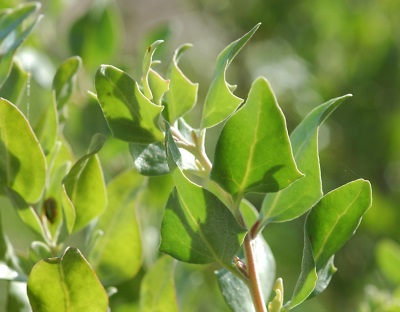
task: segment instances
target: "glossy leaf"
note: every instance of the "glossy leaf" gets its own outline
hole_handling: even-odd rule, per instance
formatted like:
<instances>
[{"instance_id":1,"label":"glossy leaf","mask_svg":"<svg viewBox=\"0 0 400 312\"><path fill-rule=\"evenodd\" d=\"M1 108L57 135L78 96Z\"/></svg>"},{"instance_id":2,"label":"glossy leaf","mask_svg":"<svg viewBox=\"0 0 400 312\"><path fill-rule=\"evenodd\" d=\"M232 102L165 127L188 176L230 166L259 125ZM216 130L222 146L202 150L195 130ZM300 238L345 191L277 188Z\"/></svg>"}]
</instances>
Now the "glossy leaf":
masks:
<instances>
[{"instance_id":1,"label":"glossy leaf","mask_svg":"<svg viewBox=\"0 0 400 312\"><path fill-rule=\"evenodd\" d=\"M19 110L11 103L4 99L0 99L0 194L4 194L4 187L8 186L23 197L29 203L34 203L38 201L43 191L46 177L46 164L44 155L39 143L27 120Z\"/></svg>"},{"instance_id":2,"label":"glossy leaf","mask_svg":"<svg viewBox=\"0 0 400 312\"><path fill-rule=\"evenodd\" d=\"M389 239L385 239L377 243L376 250L376 258L378 266L380 270L389 281L394 285L400 285L400 245L394 241Z\"/></svg>"},{"instance_id":3,"label":"glossy leaf","mask_svg":"<svg viewBox=\"0 0 400 312\"><path fill-rule=\"evenodd\" d=\"M186 77L178 66L178 62L180 58L184 51L188 49L192 45L186 44L179 47L175 52L172 61L171 67L169 71L168 77L170 81L169 91L166 94L166 103L168 114L168 121L172 124L180 117L184 116L187 113L195 106L197 99L198 85L197 83L193 83Z\"/></svg>"},{"instance_id":4,"label":"glossy leaf","mask_svg":"<svg viewBox=\"0 0 400 312\"><path fill-rule=\"evenodd\" d=\"M232 87L226 82L225 77L227 68L242 48L253 35L260 25L259 23L246 34L226 47L218 56L214 76L206 96L203 112L201 128L209 128L214 126L225 120L227 118L236 110L243 101L244 100L232 94Z\"/></svg>"},{"instance_id":5,"label":"glossy leaf","mask_svg":"<svg viewBox=\"0 0 400 312\"><path fill-rule=\"evenodd\" d=\"M13 57L17 49L30 33L39 20L39 17L33 18L33 21L28 21L28 18L37 12L41 5L37 2L33 2L18 6L14 9L4 10L2 15L0 17L0 43L2 51L0 57L0 87L6 81L11 69L13 61Z\"/></svg>"},{"instance_id":6,"label":"glossy leaf","mask_svg":"<svg viewBox=\"0 0 400 312\"><path fill-rule=\"evenodd\" d=\"M78 160L68 173L64 180L65 189L69 198L73 204L75 209L76 217L73 231L75 232L80 230L89 224L92 220L103 212L106 204L106 192L104 180L100 163L96 154L103 145L105 139L102 135L98 135L93 138L87 154Z\"/></svg>"},{"instance_id":7,"label":"glossy leaf","mask_svg":"<svg viewBox=\"0 0 400 312\"><path fill-rule=\"evenodd\" d=\"M161 227L161 242L159 250L172 256L178 260L193 263L203 263L218 262L226 265L230 265L243 240L245 230L239 224L226 206L212 193L198 186L187 179L176 164L180 158L180 153L174 142L171 133L167 127L167 146L170 168L176 188L172 192L168 200L165 210Z\"/></svg>"},{"instance_id":8,"label":"glossy leaf","mask_svg":"<svg viewBox=\"0 0 400 312\"><path fill-rule=\"evenodd\" d=\"M140 174L147 176L152 176L163 175L169 173L169 169L166 156L164 143L159 142L147 145L145 144L140 144L130 143L129 146L130 152L133 158L135 167Z\"/></svg>"},{"instance_id":9,"label":"glossy leaf","mask_svg":"<svg viewBox=\"0 0 400 312\"><path fill-rule=\"evenodd\" d=\"M313 208L308 215L305 224L305 243L303 255L302 270L300 277L298 281L291 301L288 305L292 308L299 304L311 295L316 295L324 290L329 282L333 274L336 270L333 264L333 256L355 232L364 214L372 204L371 191L370 182L359 179L342 186L326 194Z\"/></svg>"},{"instance_id":10,"label":"glossy leaf","mask_svg":"<svg viewBox=\"0 0 400 312\"><path fill-rule=\"evenodd\" d=\"M78 71L81 66L82 61L81 61L80 57L75 56L68 59L58 68L53 80L53 85L52 85L54 93L56 105L58 110L61 110L62 108L69 99L74 89L76 79Z\"/></svg>"},{"instance_id":11,"label":"glossy leaf","mask_svg":"<svg viewBox=\"0 0 400 312\"><path fill-rule=\"evenodd\" d=\"M93 231L101 230L104 234L99 237L89 256L89 260L104 285L116 285L134 277L140 268L142 263L142 248L135 208L135 197L144 182L144 178L134 171L128 171L116 177L107 185L108 202L107 207L95 225Z\"/></svg>"},{"instance_id":12,"label":"glossy leaf","mask_svg":"<svg viewBox=\"0 0 400 312\"><path fill-rule=\"evenodd\" d=\"M11 68L10 72L7 78L3 84L0 88L0 97L4 98L8 100L18 106L21 99L24 94L25 89L28 78L28 73L22 69L18 62L14 61Z\"/></svg>"},{"instance_id":13,"label":"glossy leaf","mask_svg":"<svg viewBox=\"0 0 400 312\"><path fill-rule=\"evenodd\" d=\"M140 293L140 305L139 312L151 312L155 311L162 312L171 312L178 311L178 306L174 280L174 271L176 263L173 259L167 256L161 256L151 269L145 275L141 284Z\"/></svg>"},{"instance_id":14,"label":"glossy leaf","mask_svg":"<svg viewBox=\"0 0 400 312\"><path fill-rule=\"evenodd\" d=\"M216 273L218 278L219 285L223 296L227 304L231 307L232 311L239 312L245 311L248 312L255 311L251 295L247 284L224 268ZM256 264L256 270L259 275L260 284L262 289L263 296L266 301L269 297L274 283L275 275L275 261L272 253L267 243L263 237L259 234L254 241L254 252Z\"/></svg>"},{"instance_id":15,"label":"glossy leaf","mask_svg":"<svg viewBox=\"0 0 400 312\"><path fill-rule=\"evenodd\" d=\"M352 95L345 95L345 96L333 99L319 106L306 116L293 132L290 137L293 150L293 154L298 168L305 176L291 184L290 186L276 193L267 194L262 204L261 212L263 225L270 222L284 222L298 217L311 208L323 195L319 162L318 149L318 133L319 127L326 118L346 99Z\"/></svg>"},{"instance_id":16,"label":"glossy leaf","mask_svg":"<svg viewBox=\"0 0 400 312\"><path fill-rule=\"evenodd\" d=\"M34 266L29 276L27 285L28 295L33 311L57 311L61 312L80 311L107 311L108 303L108 297L103 287L99 281L95 273L78 249L70 247L65 252L61 258L51 258L42 260Z\"/></svg>"},{"instance_id":17,"label":"glossy leaf","mask_svg":"<svg viewBox=\"0 0 400 312\"><path fill-rule=\"evenodd\" d=\"M263 78L258 78L252 85L248 98L244 106L240 109L228 120L223 129L218 140L215 153L215 159L210 177L229 193L238 198L249 192L275 192L286 187L303 175L298 171L294 161L284 116L278 105L267 81Z\"/></svg>"},{"instance_id":18,"label":"glossy leaf","mask_svg":"<svg viewBox=\"0 0 400 312\"><path fill-rule=\"evenodd\" d=\"M95 82L98 100L101 106L109 127L116 138L126 141L136 143L147 144L164 141L163 134L158 125L158 119L163 108L154 104L144 96L136 82L124 72L112 66L106 65L102 65L97 72Z\"/></svg>"}]
</instances>

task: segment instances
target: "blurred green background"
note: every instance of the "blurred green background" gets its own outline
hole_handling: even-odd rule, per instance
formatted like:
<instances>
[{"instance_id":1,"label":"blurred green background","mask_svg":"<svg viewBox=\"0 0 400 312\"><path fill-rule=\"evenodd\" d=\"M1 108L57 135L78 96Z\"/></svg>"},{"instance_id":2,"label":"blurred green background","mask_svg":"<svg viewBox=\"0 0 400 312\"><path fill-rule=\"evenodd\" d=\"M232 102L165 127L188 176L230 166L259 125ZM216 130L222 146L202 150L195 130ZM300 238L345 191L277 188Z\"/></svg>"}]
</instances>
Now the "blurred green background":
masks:
<instances>
[{"instance_id":1,"label":"blurred green background","mask_svg":"<svg viewBox=\"0 0 400 312\"><path fill-rule=\"evenodd\" d=\"M200 83L199 104L204 98L218 53L229 43L242 35L260 21L261 27L228 69L228 82L239 85L236 94L245 98L252 81L259 75L265 76L270 82L287 119L289 131L313 108L329 99L349 93L354 94L329 119L320 131L320 157L325 192L360 177L372 181L374 202L364 219L356 235L336 256L335 262L338 270L327 290L320 296L307 302L295 311L358 311L362 302L380 297L368 284L390 295L396 286L383 276L376 262L376 244L384 238L399 242L400 196L400 0L340 0L334 1L318 0L250 0L245 2L237 0L134 0L100 1L50 0L41 1L44 17L38 27L19 51L18 57L32 75L29 98L33 123L49 102L49 88L56 68L69 56L81 55L84 67L79 78L78 89L69 109L65 133L78 156L84 152L94 132L109 134L98 105L87 96L86 90L93 90L93 77L98 66L103 63L112 64L125 70L135 78L140 77L142 57L147 45L158 39L166 40L155 56L164 62L158 67L162 73L171 60L173 49L186 42L195 44L181 61L181 67L191 80ZM227 306L223 302L211 273L215 268L179 264L177 270L179 297L183 311L227 311ZM277 259L277 276L282 277L289 296L300 271L302 244L302 218L288 223L271 225L263 232ZM100 155L107 179L132 164L125 145L110 138ZM112 298L113 311L124 311L124 302L134 301L137 294L137 282L132 281L120 287L120 292ZM193 127L197 125L201 105L189 117ZM0 8L12 7L23 1L2 0ZM215 128L210 135L209 150L212 155L212 144L219 130Z\"/></svg>"}]
</instances>

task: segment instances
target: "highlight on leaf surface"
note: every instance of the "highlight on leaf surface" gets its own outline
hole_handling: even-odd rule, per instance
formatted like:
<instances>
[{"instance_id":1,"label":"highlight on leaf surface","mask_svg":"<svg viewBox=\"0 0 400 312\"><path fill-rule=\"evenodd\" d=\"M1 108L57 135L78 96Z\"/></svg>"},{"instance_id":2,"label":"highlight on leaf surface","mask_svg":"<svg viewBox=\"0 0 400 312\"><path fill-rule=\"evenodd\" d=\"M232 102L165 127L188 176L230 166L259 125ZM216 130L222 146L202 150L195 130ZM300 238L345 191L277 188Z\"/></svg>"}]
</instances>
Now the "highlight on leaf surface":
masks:
<instances>
[{"instance_id":1,"label":"highlight on leaf surface","mask_svg":"<svg viewBox=\"0 0 400 312\"><path fill-rule=\"evenodd\" d=\"M203 110L201 128L210 128L220 123L230 116L239 106L244 100L234 95L232 91L232 86L226 82L226 70L234 58L253 35L261 24L259 23L243 36L230 44L220 53L217 59L216 66L212 82L207 93Z\"/></svg>"}]
</instances>

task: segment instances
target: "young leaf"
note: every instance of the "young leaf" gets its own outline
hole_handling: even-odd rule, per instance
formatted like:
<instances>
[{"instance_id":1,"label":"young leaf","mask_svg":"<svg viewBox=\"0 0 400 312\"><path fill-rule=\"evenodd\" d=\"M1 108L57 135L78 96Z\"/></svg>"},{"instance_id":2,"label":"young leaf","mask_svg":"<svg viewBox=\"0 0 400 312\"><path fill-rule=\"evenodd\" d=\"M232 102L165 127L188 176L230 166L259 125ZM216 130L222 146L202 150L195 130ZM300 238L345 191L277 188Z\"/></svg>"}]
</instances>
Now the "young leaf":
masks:
<instances>
[{"instance_id":1,"label":"young leaf","mask_svg":"<svg viewBox=\"0 0 400 312\"><path fill-rule=\"evenodd\" d=\"M27 22L28 18L38 11L41 5L37 2L33 2L18 6L14 9L7 10L3 10L0 19L0 44L2 48L0 59L0 88L6 80L10 72L13 60L13 56L15 52L32 30L39 20L39 17L35 17L32 21Z\"/></svg>"},{"instance_id":2,"label":"young leaf","mask_svg":"<svg viewBox=\"0 0 400 312\"><path fill-rule=\"evenodd\" d=\"M214 76L206 96L203 112L201 128L209 128L214 126L225 120L228 117L236 110L243 101L243 99L239 98L232 93L231 86L226 82L225 78L226 70L234 58L242 48L253 35L260 25L259 23L246 34L226 47L218 56Z\"/></svg>"},{"instance_id":3,"label":"young leaf","mask_svg":"<svg viewBox=\"0 0 400 312\"><path fill-rule=\"evenodd\" d=\"M254 311L254 306L248 286L240 279L225 269L216 272L219 284L223 296L226 302L234 312L240 312L244 311L249 312ZM266 300L269 298L274 282L275 276L275 261L272 253L267 243L262 235L258 235L254 241L254 251L256 262L256 269L258 273L263 295Z\"/></svg>"},{"instance_id":4,"label":"young leaf","mask_svg":"<svg viewBox=\"0 0 400 312\"><path fill-rule=\"evenodd\" d=\"M147 176L152 176L163 175L169 173L169 171L165 149L165 145L161 142L157 142L155 143L146 145L142 144L130 143L129 146L130 152L133 158L135 167L140 174Z\"/></svg>"},{"instance_id":5,"label":"young leaf","mask_svg":"<svg viewBox=\"0 0 400 312\"><path fill-rule=\"evenodd\" d=\"M38 201L43 191L46 177L46 164L44 155L39 143L27 120L19 110L13 104L6 100L0 98L0 195L4 193L4 187L8 186L23 197L27 203L34 203Z\"/></svg>"},{"instance_id":6,"label":"young leaf","mask_svg":"<svg viewBox=\"0 0 400 312\"><path fill-rule=\"evenodd\" d=\"M104 210L106 203L106 192L104 180L99 160L96 154L99 151L103 144L105 139L102 135L97 135L93 137L91 145L87 154L78 160L68 173L64 180L65 189L68 196L75 207L76 217L73 231L75 232L80 230L87 225Z\"/></svg>"},{"instance_id":7,"label":"young leaf","mask_svg":"<svg viewBox=\"0 0 400 312\"><path fill-rule=\"evenodd\" d=\"M29 276L27 288L29 300L31 304L33 311L60 311L58 312L81 311L93 312L102 311L107 311L108 303L108 297L103 287L99 281L95 273L78 249L69 247L61 258L50 258L42 260L34 266Z\"/></svg>"},{"instance_id":8,"label":"young leaf","mask_svg":"<svg viewBox=\"0 0 400 312\"><path fill-rule=\"evenodd\" d=\"M180 158L180 153L174 142L168 127L166 133L169 164L170 168L176 188L172 192L167 203L162 222L161 229L161 242L159 250L172 256L178 260L193 263L203 263L218 262L225 265L231 265L233 257L239 248L244 237L245 230L239 225L237 221L226 206L212 193L196 185L187 179L176 164Z\"/></svg>"},{"instance_id":9,"label":"young leaf","mask_svg":"<svg viewBox=\"0 0 400 312\"><path fill-rule=\"evenodd\" d=\"M70 97L73 91L77 74L82 62L79 56L75 56L66 60L58 69L54 77L53 81L53 85L52 85L54 93L56 105L58 110L61 110Z\"/></svg>"},{"instance_id":10,"label":"young leaf","mask_svg":"<svg viewBox=\"0 0 400 312\"><path fill-rule=\"evenodd\" d=\"M18 62L14 61L7 79L0 88L0 97L4 98L8 100L18 106L22 96L23 96L26 85L28 78L28 73L22 69Z\"/></svg>"},{"instance_id":11,"label":"young leaf","mask_svg":"<svg viewBox=\"0 0 400 312\"><path fill-rule=\"evenodd\" d=\"M261 229L266 223L273 222L284 222L298 217L311 208L322 196L322 187L319 162L318 149L318 133L319 127L322 123L341 103L352 95L346 95L331 100L319 106L306 116L293 132L290 137L293 150L293 154L298 168L305 176L291 184L290 186L276 193L267 194L262 204L261 213Z\"/></svg>"},{"instance_id":12,"label":"young leaf","mask_svg":"<svg viewBox=\"0 0 400 312\"><path fill-rule=\"evenodd\" d=\"M355 232L364 214L369 208L372 202L371 193L371 187L369 182L361 179L359 179L342 186L326 194L313 208L308 215L305 224L305 242L301 274L296 286L292 299L287 305L292 308L299 304L311 295L315 295L323 291L328 284L332 276L336 270L333 264L333 256Z\"/></svg>"},{"instance_id":13,"label":"young leaf","mask_svg":"<svg viewBox=\"0 0 400 312\"><path fill-rule=\"evenodd\" d=\"M102 65L96 73L95 84L97 92L97 97L111 131L116 138L126 141L136 143L147 144L164 141L163 134L158 125L158 119L163 108L154 104L144 96L136 82L124 72L112 66L106 65Z\"/></svg>"},{"instance_id":14,"label":"young leaf","mask_svg":"<svg viewBox=\"0 0 400 312\"><path fill-rule=\"evenodd\" d=\"M163 43L163 40L157 40L148 47L144 56L142 69L143 69L142 83L143 87L143 92L146 98L147 98L157 105L161 105L161 99L164 93L168 90L169 86L169 81L163 78L156 72L151 68L154 64L161 63L158 61L153 61L153 56L155 51L160 44Z\"/></svg>"},{"instance_id":15,"label":"young leaf","mask_svg":"<svg viewBox=\"0 0 400 312\"><path fill-rule=\"evenodd\" d=\"M267 81L263 78L258 78L252 85L248 98L244 106L240 109L228 120L223 129L218 140L215 153L215 160L210 177L229 193L238 198L249 192L275 192L286 187L302 176L295 164L283 114L279 107Z\"/></svg>"},{"instance_id":16,"label":"young leaf","mask_svg":"<svg viewBox=\"0 0 400 312\"><path fill-rule=\"evenodd\" d=\"M134 277L140 268L142 261L142 248L135 208L135 197L144 181L143 177L134 171L127 171L117 177L109 183L107 187L108 201L107 208L100 217L93 230L94 231L101 230L104 234L99 238L89 256L89 260L104 285L116 285Z\"/></svg>"},{"instance_id":17,"label":"young leaf","mask_svg":"<svg viewBox=\"0 0 400 312\"><path fill-rule=\"evenodd\" d=\"M178 65L179 58L180 58L184 51L188 49L192 45L186 44L179 47L175 52L173 58L171 67L169 71L168 77L170 81L169 91L166 94L166 103L168 114L168 120L170 124L173 124L178 118L183 116L192 109L195 105L197 100L198 84L196 83L192 83L182 72Z\"/></svg>"},{"instance_id":18,"label":"young leaf","mask_svg":"<svg viewBox=\"0 0 400 312\"><path fill-rule=\"evenodd\" d=\"M45 113L41 117L38 123L35 128L35 132L37 135L39 141L46 156L51 152L56 143L58 134L58 125L59 127L58 119L59 121L56 105L54 98L53 97L53 102L49 106Z\"/></svg>"},{"instance_id":19,"label":"young leaf","mask_svg":"<svg viewBox=\"0 0 400 312\"><path fill-rule=\"evenodd\" d=\"M174 283L174 277L175 261L171 258L167 256L161 256L143 279L140 290L140 305L139 312L151 312L155 311L162 312L171 312L178 311L178 305L176 297L176 293Z\"/></svg>"}]
</instances>

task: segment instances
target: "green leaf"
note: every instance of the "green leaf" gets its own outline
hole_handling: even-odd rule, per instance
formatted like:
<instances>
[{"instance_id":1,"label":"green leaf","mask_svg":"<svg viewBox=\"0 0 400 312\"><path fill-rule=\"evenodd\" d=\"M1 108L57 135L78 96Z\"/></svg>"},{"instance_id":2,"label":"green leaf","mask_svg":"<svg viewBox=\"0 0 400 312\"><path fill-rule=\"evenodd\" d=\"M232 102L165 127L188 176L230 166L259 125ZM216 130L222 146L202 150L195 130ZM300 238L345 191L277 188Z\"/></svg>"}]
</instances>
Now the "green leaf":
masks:
<instances>
[{"instance_id":1,"label":"green leaf","mask_svg":"<svg viewBox=\"0 0 400 312\"><path fill-rule=\"evenodd\" d=\"M77 55L81 56L86 68L95 68L99 65L111 61L117 52L121 36L123 33L121 18L114 6L108 5L103 1L95 1L92 5L72 26L68 35L69 45L73 55Z\"/></svg>"},{"instance_id":2,"label":"green leaf","mask_svg":"<svg viewBox=\"0 0 400 312\"><path fill-rule=\"evenodd\" d=\"M260 25L259 23L246 34L226 47L218 56L214 76L206 96L203 112L201 128L209 128L214 126L225 120L228 117L236 110L243 101L243 99L239 98L232 93L232 87L225 81L226 70L234 58L242 48L253 35Z\"/></svg>"},{"instance_id":3,"label":"green leaf","mask_svg":"<svg viewBox=\"0 0 400 312\"><path fill-rule=\"evenodd\" d=\"M46 164L44 155L39 143L27 120L19 110L11 103L4 99L0 99L0 194L4 194L4 187L8 186L23 197L28 203L34 203L38 201L43 191L46 178Z\"/></svg>"},{"instance_id":4,"label":"green leaf","mask_svg":"<svg viewBox=\"0 0 400 312\"><path fill-rule=\"evenodd\" d=\"M0 63L0 88L6 80L10 72L12 65L15 52L32 30L39 20L39 17L33 18L33 21L28 21L28 18L37 12L41 5L37 2L32 2L16 7L15 9L3 10L0 16L0 44L1 48Z\"/></svg>"},{"instance_id":5,"label":"green leaf","mask_svg":"<svg viewBox=\"0 0 400 312\"><path fill-rule=\"evenodd\" d=\"M33 311L57 311L61 312L82 311L92 312L103 311L107 311L108 303L108 297L103 287L99 281L95 273L78 249L69 247L61 258L53 258L45 259L37 263L33 268L29 276L27 288L29 300L31 304Z\"/></svg>"},{"instance_id":6,"label":"green leaf","mask_svg":"<svg viewBox=\"0 0 400 312\"><path fill-rule=\"evenodd\" d=\"M7 187L5 187L5 191L13 206L16 210L19 216L24 223L37 233L41 235L44 234L41 222L37 213L34 208L25 201L18 193Z\"/></svg>"},{"instance_id":7,"label":"green leaf","mask_svg":"<svg viewBox=\"0 0 400 312\"><path fill-rule=\"evenodd\" d=\"M56 143L59 131L58 130L59 123L58 122L58 115L55 102L53 98L53 102L49 106L38 122L35 128L35 132L46 156L51 152L54 147Z\"/></svg>"},{"instance_id":8,"label":"green leaf","mask_svg":"<svg viewBox=\"0 0 400 312\"><path fill-rule=\"evenodd\" d=\"M303 255L302 270L300 277L298 281L291 302L287 304L292 308L299 304L311 295L315 295L323 291L329 282L333 274L336 270L333 264L333 256L355 232L364 214L369 208L372 202L370 182L360 179L346 184L326 194L313 208L308 214L305 225L305 243Z\"/></svg>"},{"instance_id":9,"label":"green leaf","mask_svg":"<svg viewBox=\"0 0 400 312\"><path fill-rule=\"evenodd\" d=\"M28 73L22 69L18 62L13 61L10 72L6 80L0 88L0 97L4 98L8 100L18 106L19 103L24 93L28 78Z\"/></svg>"},{"instance_id":10,"label":"green leaf","mask_svg":"<svg viewBox=\"0 0 400 312\"><path fill-rule=\"evenodd\" d=\"M168 121L172 124L180 117L184 116L187 113L195 106L197 99L198 85L197 83L193 83L186 77L178 66L178 62L180 58L184 51L191 47L191 44L186 44L179 47L175 52L172 60L172 64L168 74L168 77L170 81L169 90L166 94L166 103L168 114Z\"/></svg>"},{"instance_id":11,"label":"green leaf","mask_svg":"<svg viewBox=\"0 0 400 312\"><path fill-rule=\"evenodd\" d=\"M102 65L97 72L95 82L98 100L101 106L109 127L116 138L126 141L136 143L147 144L164 141L163 134L158 125L158 119L163 108L154 104L143 95L139 88L138 84L128 75L122 71L114 67L107 65Z\"/></svg>"},{"instance_id":12,"label":"green leaf","mask_svg":"<svg viewBox=\"0 0 400 312\"><path fill-rule=\"evenodd\" d=\"M135 167L140 174L147 176L152 176L163 175L169 173L169 170L165 151L165 147L162 142L158 142L148 145L144 144L140 144L130 143L129 146L130 152L134 160Z\"/></svg>"},{"instance_id":13,"label":"green leaf","mask_svg":"<svg viewBox=\"0 0 400 312\"><path fill-rule=\"evenodd\" d=\"M259 78L253 83L246 103L226 123L217 142L214 164L211 173L211 178L229 193L238 198L249 192L275 192L286 187L303 175L298 171L294 161L284 116L278 105L267 81L263 78Z\"/></svg>"},{"instance_id":14,"label":"green leaf","mask_svg":"<svg viewBox=\"0 0 400 312\"><path fill-rule=\"evenodd\" d=\"M163 94L168 90L169 85L169 81L164 79L156 72L150 67L161 62L152 60L154 53L159 45L164 42L161 40L157 40L148 47L145 53L142 66L143 74L141 79L143 87L143 93L147 99L152 100L154 104L160 105Z\"/></svg>"},{"instance_id":15,"label":"green leaf","mask_svg":"<svg viewBox=\"0 0 400 312\"><path fill-rule=\"evenodd\" d=\"M105 138L101 135L97 135L93 137L91 145L87 154L78 160L68 173L64 180L65 189L69 198L73 204L75 208L76 217L73 232L79 231L86 226L96 217L102 213L106 205L106 192L104 180L99 160L96 154L100 149L104 143Z\"/></svg>"},{"instance_id":16,"label":"green leaf","mask_svg":"<svg viewBox=\"0 0 400 312\"><path fill-rule=\"evenodd\" d=\"M255 311L251 295L247 284L242 280L225 269L216 272L223 297L232 310L233 311L238 312L247 311L245 312ZM274 283L275 273L275 261L272 253L267 243L261 234L254 239L254 251L256 262L256 270L259 275L260 284L262 289L263 296L266 301L269 297ZM240 254L244 254L242 250Z\"/></svg>"},{"instance_id":17,"label":"green leaf","mask_svg":"<svg viewBox=\"0 0 400 312\"><path fill-rule=\"evenodd\" d=\"M346 99L352 95L346 95L341 97L333 99L319 106L307 115L291 134L290 138L293 150L293 154L298 168L305 176L301 179L297 180L288 187L276 193L268 194L263 201L261 210L262 216L262 226L270 222L284 222L298 217L311 208L323 195L319 162L318 149L318 133L319 127L326 118Z\"/></svg>"},{"instance_id":18,"label":"green leaf","mask_svg":"<svg viewBox=\"0 0 400 312\"><path fill-rule=\"evenodd\" d=\"M101 230L104 234L99 238L89 256L89 260L104 285L116 285L134 277L140 268L142 263L142 248L135 208L135 198L144 181L143 177L134 171L127 171L114 179L107 185L108 203L107 208L100 217L93 230L94 231Z\"/></svg>"},{"instance_id":19,"label":"green leaf","mask_svg":"<svg viewBox=\"0 0 400 312\"><path fill-rule=\"evenodd\" d=\"M389 281L394 285L400 285L400 245L394 241L388 239L384 239L377 243L376 250L376 258L378 266L380 270Z\"/></svg>"},{"instance_id":20,"label":"green leaf","mask_svg":"<svg viewBox=\"0 0 400 312\"><path fill-rule=\"evenodd\" d=\"M151 269L147 272L142 281L140 289L140 312L151 312L155 311L160 312L171 312L178 311L178 306L176 292L174 282L174 271L176 263L173 259L167 256L161 256Z\"/></svg>"},{"instance_id":21,"label":"green leaf","mask_svg":"<svg viewBox=\"0 0 400 312\"><path fill-rule=\"evenodd\" d=\"M54 77L52 86L54 93L56 105L58 110L61 110L62 108L69 99L74 89L77 74L82 62L80 57L75 56L68 59L58 68L56 73Z\"/></svg>"},{"instance_id":22,"label":"green leaf","mask_svg":"<svg viewBox=\"0 0 400 312\"><path fill-rule=\"evenodd\" d=\"M169 163L170 168L176 188L171 193L167 203L162 222L161 229L161 242L159 250L172 256L178 260L193 263L203 263L218 262L225 265L231 265L233 258L240 246L244 237L245 230L239 225L237 221L226 206L212 193L189 181L183 174L176 164L180 157L180 153L173 140L168 127L166 132Z\"/></svg>"},{"instance_id":23,"label":"green leaf","mask_svg":"<svg viewBox=\"0 0 400 312\"><path fill-rule=\"evenodd\" d=\"M15 269L15 257L13 248L6 235L3 230L2 220L0 214L0 280L14 280L18 277L18 273Z\"/></svg>"}]
</instances>

